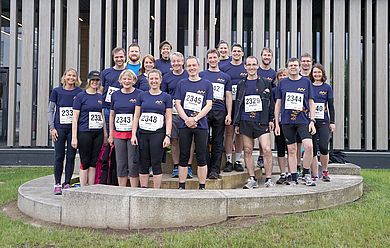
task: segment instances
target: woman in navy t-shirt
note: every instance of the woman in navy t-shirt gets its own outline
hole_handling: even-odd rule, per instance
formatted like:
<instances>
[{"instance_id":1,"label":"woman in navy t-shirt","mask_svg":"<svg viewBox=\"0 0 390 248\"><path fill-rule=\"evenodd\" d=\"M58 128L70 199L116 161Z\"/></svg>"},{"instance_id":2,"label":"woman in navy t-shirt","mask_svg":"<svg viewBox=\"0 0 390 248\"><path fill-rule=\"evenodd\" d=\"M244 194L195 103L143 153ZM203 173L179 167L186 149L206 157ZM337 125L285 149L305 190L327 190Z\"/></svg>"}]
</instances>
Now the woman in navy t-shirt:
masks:
<instances>
[{"instance_id":1,"label":"woman in navy t-shirt","mask_svg":"<svg viewBox=\"0 0 390 248\"><path fill-rule=\"evenodd\" d=\"M111 146L115 144L117 174L119 186L126 187L128 178L129 178L131 187L138 187L139 183L139 172L138 163L134 162L136 151L135 146L131 145L132 129L132 124L135 107L138 96L142 91L133 87L133 86L137 80L137 78L133 71L126 69L119 75L119 81L122 86L121 90L117 91L112 94L110 115L109 122L109 136L108 141Z\"/></svg>"},{"instance_id":2,"label":"woman in navy t-shirt","mask_svg":"<svg viewBox=\"0 0 390 248\"><path fill-rule=\"evenodd\" d=\"M317 131L315 135L313 135L313 155L314 157L312 161L312 176L314 179L318 177L317 156L317 151L320 150L320 160L323 172L322 173L322 180L326 182L330 181L328 169L329 157L329 153L328 149L330 140L330 133L335 131L335 115L333 91L331 86L326 81L327 79L324 67L320 64L317 64L312 67L309 77L313 84L313 95L315 107L315 126Z\"/></svg>"},{"instance_id":3,"label":"woman in navy t-shirt","mask_svg":"<svg viewBox=\"0 0 390 248\"><path fill-rule=\"evenodd\" d=\"M83 91L78 87L81 83L80 79L76 70L72 68L68 68L64 73L61 79L62 86L54 88L50 96L50 99L48 115L48 119L50 130L50 135L54 143L55 153L54 175L55 179L54 194L58 195L62 194L61 178L63 170L63 164L65 156L65 142L67 145L66 153L65 176L64 189L70 188L70 182L74 169L74 162L76 151L71 145L72 131L71 127L73 115L73 100L77 94Z\"/></svg>"},{"instance_id":4,"label":"woman in navy t-shirt","mask_svg":"<svg viewBox=\"0 0 390 248\"><path fill-rule=\"evenodd\" d=\"M73 105L73 112L74 112L72 124L72 145L75 149L79 147L80 161L81 159L80 170L80 186L91 185L95 183L95 169L98 158L103 142L107 140L106 128L104 128L105 122L103 117L104 113L102 107L103 100L102 95L98 93L98 90L101 85L100 80L100 73L97 71L91 71L88 75L88 83L85 91L78 94L75 99Z\"/></svg>"},{"instance_id":5,"label":"woman in navy t-shirt","mask_svg":"<svg viewBox=\"0 0 390 248\"><path fill-rule=\"evenodd\" d=\"M160 71L156 69L152 69L148 74L148 78L150 90L142 93L138 95L133 122L132 131L134 134L138 131L138 138L133 134L131 140L133 145L139 145L140 155L140 185L144 188L148 187L149 173L149 168L152 167L153 173L153 180L154 188L161 188L162 172L161 165L164 153L164 149L170 145L170 141L172 125L172 99L170 95L160 90L162 75Z\"/></svg>"},{"instance_id":6,"label":"woman in navy t-shirt","mask_svg":"<svg viewBox=\"0 0 390 248\"><path fill-rule=\"evenodd\" d=\"M140 70L140 74L139 74L137 83L135 84L135 88L139 89L143 91L148 91L149 89L149 85L147 75L151 70L155 68L155 59L152 55L148 54L146 55L145 55L142 61Z\"/></svg>"}]
</instances>

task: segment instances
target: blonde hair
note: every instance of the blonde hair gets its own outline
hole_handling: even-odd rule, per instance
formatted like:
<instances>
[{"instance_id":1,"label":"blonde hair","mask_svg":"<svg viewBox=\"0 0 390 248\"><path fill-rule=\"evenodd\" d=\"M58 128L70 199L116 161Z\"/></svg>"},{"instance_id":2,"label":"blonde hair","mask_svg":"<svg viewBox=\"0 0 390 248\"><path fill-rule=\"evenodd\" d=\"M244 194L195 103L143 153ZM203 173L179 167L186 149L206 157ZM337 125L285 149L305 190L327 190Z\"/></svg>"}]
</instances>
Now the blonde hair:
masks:
<instances>
[{"instance_id":1,"label":"blonde hair","mask_svg":"<svg viewBox=\"0 0 390 248\"><path fill-rule=\"evenodd\" d=\"M72 68L69 68L65 70L62 77L61 78L61 84L64 86L67 82L67 80L65 78L66 74L71 71L75 72L76 76L76 79L75 86L80 86L81 84L81 80L78 73L76 69Z\"/></svg>"},{"instance_id":2,"label":"blonde hair","mask_svg":"<svg viewBox=\"0 0 390 248\"><path fill-rule=\"evenodd\" d=\"M281 75L285 72L287 75L288 73L288 69L286 68L282 68L278 70L276 74L275 81L274 80L275 85L278 85L279 81L279 79L278 79L280 75Z\"/></svg>"},{"instance_id":3,"label":"blonde hair","mask_svg":"<svg viewBox=\"0 0 390 248\"><path fill-rule=\"evenodd\" d=\"M126 69L124 70L123 70L119 76L118 81L120 82L123 76L124 77L126 75L128 76L129 75L131 76L134 82L135 83L136 83L138 79L134 72L132 70Z\"/></svg>"}]
</instances>

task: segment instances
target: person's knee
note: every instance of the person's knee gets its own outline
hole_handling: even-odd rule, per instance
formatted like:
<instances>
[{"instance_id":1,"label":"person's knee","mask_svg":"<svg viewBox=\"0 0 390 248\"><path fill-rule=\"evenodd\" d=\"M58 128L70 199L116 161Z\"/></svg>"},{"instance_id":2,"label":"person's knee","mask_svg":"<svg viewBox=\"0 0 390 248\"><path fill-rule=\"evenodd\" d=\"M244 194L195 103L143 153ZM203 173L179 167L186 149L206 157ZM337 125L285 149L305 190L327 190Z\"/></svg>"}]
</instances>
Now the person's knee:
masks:
<instances>
[{"instance_id":1,"label":"person's knee","mask_svg":"<svg viewBox=\"0 0 390 248\"><path fill-rule=\"evenodd\" d=\"M244 152L244 154L248 155L252 155L253 149L253 148L248 146L244 146L244 150L243 148Z\"/></svg>"},{"instance_id":2,"label":"person's knee","mask_svg":"<svg viewBox=\"0 0 390 248\"><path fill-rule=\"evenodd\" d=\"M266 147L262 147L263 155L266 156L272 156L272 150L270 146L264 146Z\"/></svg>"},{"instance_id":3,"label":"person's knee","mask_svg":"<svg viewBox=\"0 0 390 248\"><path fill-rule=\"evenodd\" d=\"M321 155L327 155L328 153L328 148L327 144L325 145L326 144L321 145L320 143L320 151Z\"/></svg>"}]
</instances>

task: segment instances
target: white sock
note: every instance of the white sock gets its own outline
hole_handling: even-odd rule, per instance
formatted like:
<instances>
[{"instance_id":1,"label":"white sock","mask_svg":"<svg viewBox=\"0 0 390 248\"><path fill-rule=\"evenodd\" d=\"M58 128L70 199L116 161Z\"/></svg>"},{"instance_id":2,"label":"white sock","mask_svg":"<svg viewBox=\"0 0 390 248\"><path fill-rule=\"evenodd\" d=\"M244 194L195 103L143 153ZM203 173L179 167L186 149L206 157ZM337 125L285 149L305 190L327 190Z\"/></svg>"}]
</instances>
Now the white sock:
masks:
<instances>
[{"instance_id":1,"label":"white sock","mask_svg":"<svg viewBox=\"0 0 390 248\"><path fill-rule=\"evenodd\" d=\"M237 153L235 154L236 156L236 161L240 161L241 163L241 153Z\"/></svg>"},{"instance_id":2,"label":"white sock","mask_svg":"<svg viewBox=\"0 0 390 248\"><path fill-rule=\"evenodd\" d=\"M226 160L231 163L232 163L232 154L226 154Z\"/></svg>"}]
</instances>

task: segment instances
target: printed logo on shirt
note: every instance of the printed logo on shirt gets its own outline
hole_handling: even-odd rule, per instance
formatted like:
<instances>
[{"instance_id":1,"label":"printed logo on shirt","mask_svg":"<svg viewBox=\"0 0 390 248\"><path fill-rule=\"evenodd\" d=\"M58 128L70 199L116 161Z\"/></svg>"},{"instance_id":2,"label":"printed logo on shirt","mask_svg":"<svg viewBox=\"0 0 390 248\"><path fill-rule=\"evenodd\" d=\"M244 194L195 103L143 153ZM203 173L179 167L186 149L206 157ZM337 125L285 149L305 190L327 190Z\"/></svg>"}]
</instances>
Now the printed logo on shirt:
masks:
<instances>
[{"instance_id":1,"label":"printed logo on shirt","mask_svg":"<svg viewBox=\"0 0 390 248\"><path fill-rule=\"evenodd\" d=\"M206 93L206 91L200 90L199 91L198 89L197 94L205 95Z\"/></svg>"},{"instance_id":2,"label":"printed logo on shirt","mask_svg":"<svg viewBox=\"0 0 390 248\"><path fill-rule=\"evenodd\" d=\"M297 91L304 92L305 90L305 88L297 88Z\"/></svg>"},{"instance_id":3,"label":"printed logo on shirt","mask_svg":"<svg viewBox=\"0 0 390 248\"><path fill-rule=\"evenodd\" d=\"M240 75L242 77L246 77L247 75L247 73L245 72L241 72Z\"/></svg>"},{"instance_id":4,"label":"printed logo on shirt","mask_svg":"<svg viewBox=\"0 0 390 248\"><path fill-rule=\"evenodd\" d=\"M320 91L319 94L322 95L327 95L327 92L325 91Z\"/></svg>"},{"instance_id":5,"label":"printed logo on shirt","mask_svg":"<svg viewBox=\"0 0 390 248\"><path fill-rule=\"evenodd\" d=\"M218 77L217 82L225 82L225 79L221 78L219 78Z\"/></svg>"},{"instance_id":6,"label":"printed logo on shirt","mask_svg":"<svg viewBox=\"0 0 390 248\"><path fill-rule=\"evenodd\" d=\"M267 88L262 92L266 93L270 93L270 90Z\"/></svg>"},{"instance_id":7,"label":"printed logo on shirt","mask_svg":"<svg viewBox=\"0 0 390 248\"><path fill-rule=\"evenodd\" d=\"M271 77L267 77L266 79L271 82L272 82L273 79Z\"/></svg>"},{"instance_id":8,"label":"printed logo on shirt","mask_svg":"<svg viewBox=\"0 0 390 248\"><path fill-rule=\"evenodd\" d=\"M158 105L162 105L163 103L163 101L161 100L157 100L154 102Z\"/></svg>"},{"instance_id":9,"label":"printed logo on shirt","mask_svg":"<svg viewBox=\"0 0 390 248\"><path fill-rule=\"evenodd\" d=\"M97 103L102 104L102 101L100 100L97 101L99 102Z\"/></svg>"},{"instance_id":10,"label":"printed logo on shirt","mask_svg":"<svg viewBox=\"0 0 390 248\"><path fill-rule=\"evenodd\" d=\"M129 102L134 103L136 103L136 99L130 99Z\"/></svg>"}]
</instances>

